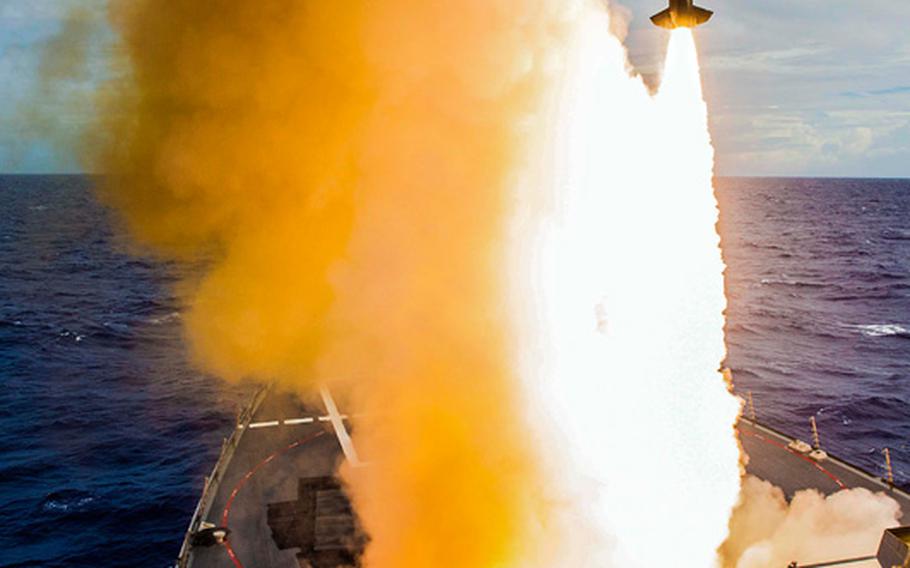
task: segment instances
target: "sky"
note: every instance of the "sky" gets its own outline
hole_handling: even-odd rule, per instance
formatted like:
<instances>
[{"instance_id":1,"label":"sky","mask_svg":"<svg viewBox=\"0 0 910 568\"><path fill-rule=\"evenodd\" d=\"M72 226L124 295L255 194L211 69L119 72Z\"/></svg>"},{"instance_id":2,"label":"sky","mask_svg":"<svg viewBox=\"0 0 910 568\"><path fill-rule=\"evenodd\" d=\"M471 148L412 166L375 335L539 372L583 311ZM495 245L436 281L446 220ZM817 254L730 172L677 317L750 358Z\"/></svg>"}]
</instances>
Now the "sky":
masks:
<instances>
[{"instance_id":1,"label":"sky","mask_svg":"<svg viewBox=\"0 0 910 568\"><path fill-rule=\"evenodd\" d=\"M697 0L704 7L716 11L713 19L697 31L718 175L910 177L910 32L910 1L906 0ZM38 107L40 114L56 117L49 126L64 132L75 132L91 117L90 97L63 95L87 93L104 76L103 59L96 50L89 66L68 83L43 90L54 96L35 96L40 91L39 66L43 44L63 27L69 0L0 0L0 172L79 172L79 165L73 151L49 138L48 129L28 127L21 118ZM651 25L647 17L667 6L660 0L623 0L621 11L629 20L628 44L633 68L649 76L658 71L667 34Z\"/></svg>"},{"instance_id":2,"label":"sky","mask_svg":"<svg viewBox=\"0 0 910 568\"><path fill-rule=\"evenodd\" d=\"M79 135L92 118L94 93L106 74L107 60L102 51L111 32L104 25L102 6L104 0L0 0L0 173L69 173L81 171L76 152ZM90 16L81 19L87 25L67 26L73 22L74 7L83 8ZM55 59L43 58L44 52L54 45L58 47ZM52 43L64 30L69 30L67 42Z\"/></svg>"}]
</instances>

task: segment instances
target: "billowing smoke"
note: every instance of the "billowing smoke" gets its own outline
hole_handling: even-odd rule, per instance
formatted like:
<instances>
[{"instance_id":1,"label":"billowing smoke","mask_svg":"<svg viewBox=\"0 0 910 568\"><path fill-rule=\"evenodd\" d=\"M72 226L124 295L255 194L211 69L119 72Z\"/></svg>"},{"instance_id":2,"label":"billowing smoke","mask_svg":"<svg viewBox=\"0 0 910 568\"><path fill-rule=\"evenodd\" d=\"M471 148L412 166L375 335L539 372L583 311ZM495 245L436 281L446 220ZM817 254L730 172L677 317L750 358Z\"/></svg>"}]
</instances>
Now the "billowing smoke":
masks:
<instances>
[{"instance_id":1,"label":"billowing smoke","mask_svg":"<svg viewBox=\"0 0 910 568\"><path fill-rule=\"evenodd\" d=\"M230 0L132 0L113 3L111 11L124 64L105 97L107 105L97 133L105 141L96 158L97 169L109 174L103 193L141 243L160 254L181 258L207 258L209 267L185 286L189 299L188 334L199 364L223 377L275 379L304 391L324 382L345 392L359 418L354 427L355 444L369 468L345 471L359 513L372 540L364 558L367 566L520 566L535 558L549 506L532 438L527 434L522 395L511 357L511 316L505 302L505 226L512 184L539 101L551 78L547 72L570 13L564 0L371 1Z\"/></svg>"},{"instance_id":2,"label":"billowing smoke","mask_svg":"<svg viewBox=\"0 0 910 568\"><path fill-rule=\"evenodd\" d=\"M884 529L899 525L900 510L897 502L883 494L874 494L864 489L845 490L827 497L813 490L798 492L789 504L781 490L766 482L750 476L744 480L742 496L732 518L729 538L721 550L724 566L731 568L768 568L786 566L794 561L804 564L815 563L868 556L875 553Z\"/></svg>"},{"instance_id":3,"label":"billowing smoke","mask_svg":"<svg viewBox=\"0 0 910 568\"><path fill-rule=\"evenodd\" d=\"M112 0L109 13L118 38L113 80L99 96L103 111L92 135L91 169L107 174L102 194L143 246L161 256L199 261L206 267L181 286L188 298L187 331L198 364L228 379L276 380L305 392L325 383L345 393L355 419L355 444L369 467L343 471L371 541L364 560L369 567L653 566L655 542L673 553L675 566L712 567L739 490L739 454L732 427L739 409L716 370L723 356L723 284L711 180L713 157L691 33L674 34L662 89L655 99L639 78L628 76L626 57L603 6L591 0L467 0L457 3L420 0ZM745 559L754 542L746 540L734 554Z\"/></svg>"}]
</instances>

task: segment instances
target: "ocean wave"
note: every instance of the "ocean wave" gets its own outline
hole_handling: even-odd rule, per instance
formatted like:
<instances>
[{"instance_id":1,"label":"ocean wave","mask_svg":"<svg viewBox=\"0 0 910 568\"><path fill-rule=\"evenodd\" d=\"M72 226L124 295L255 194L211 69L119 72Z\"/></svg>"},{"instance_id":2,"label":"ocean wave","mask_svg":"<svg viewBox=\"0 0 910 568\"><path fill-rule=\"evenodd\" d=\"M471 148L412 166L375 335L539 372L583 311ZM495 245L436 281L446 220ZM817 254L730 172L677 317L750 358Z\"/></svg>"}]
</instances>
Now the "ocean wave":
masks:
<instances>
[{"instance_id":1,"label":"ocean wave","mask_svg":"<svg viewBox=\"0 0 910 568\"><path fill-rule=\"evenodd\" d=\"M844 411L828 407L821 407L815 414L820 418L823 416L829 416L844 426L850 425L853 421L849 415Z\"/></svg>"},{"instance_id":2,"label":"ocean wave","mask_svg":"<svg viewBox=\"0 0 910 568\"><path fill-rule=\"evenodd\" d=\"M885 229L881 233L881 237L886 240L910 240L910 230L891 228L890 227Z\"/></svg>"},{"instance_id":3,"label":"ocean wave","mask_svg":"<svg viewBox=\"0 0 910 568\"><path fill-rule=\"evenodd\" d=\"M743 323L737 322L735 323L728 323L726 327L727 332L735 334L743 333L754 334L760 334L761 331L750 325Z\"/></svg>"},{"instance_id":4,"label":"ocean wave","mask_svg":"<svg viewBox=\"0 0 910 568\"><path fill-rule=\"evenodd\" d=\"M868 337L886 337L893 336L910 338L910 327L904 326L897 324L871 324L855 326L864 335Z\"/></svg>"},{"instance_id":5,"label":"ocean wave","mask_svg":"<svg viewBox=\"0 0 910 568\"><path fill-rule=\"evenodd\" d=\"M41 510L48 513L67 513L84 511L90 505L95 501L95 496L88 492L75 489L63 489L65 490L56 491L46 496L41 504Z\"/></svg>"},{"instance_id":6,"label":"ocean wave","mask_svg":"<svg viewBox=\"0 0 910 568\"><path fill-rule=\"evenodd\" d=\"M799 280L792 278L786 274L781 274L780 277L772 278L762 278L759 283L763 286L773 286L777 285L784 286L791 286L801 288L823 288L827 285L817 282L810 282Z\"/></svg>"},{"instance_id":7,"label":"ocean wave","mask_svg":"<svg viewBox=\"0 0 910 568\"><path fill-rule=\"evenodd\" d=\"M131 344L134 340L134 333L131 326L127 323L115 321L102 321L101 323L93 322L87 327L86 336L94 342L98 342L110 344L120 344L124 345Z\"/></svg>"},{"instance_id":8,"label":"ocean wave","mask_svg":"<svg viewBox=\"0 0 910 568\"><path fill-rule=\"evenodd\" d=\"M893 419L905 416L906 402L903 397L891 395L874 395L872 396L857 396L845 398L844 402L838 405L840 410L850 413L850 417L855 421L856 432L866 435L873 433L877 435L894 435L893 431L887 426L889 421L887 417Z\"/></svg>"},{"instance_id":9,"label":"ocean wave","mask_svg":"<svg viewBox=\"0 0 910 568\"><path fill-rule=\"evenodd\" d=\"M877 264L874 266L868 266L863 269L855 269L846 271L843 275L842 280L848 283L867 283L887 285L893 283L890 281L901 281L907 279L907 275L901 268L888 265Z\"/></svg>"},{"instance_id":10,"label":"ocean wave","mask_svg":"<svg viewBox=\"0 0 910 568\"><path fill-rule=\"evenodd\" d=\"M870 301L879 300L888 300L893 298L894 294L886 289L882 291L868 292L859 293L859 292L834 294L822 296L822 299L834 302Z\"/></svg>"},{"instance_id":11,"label":"ocean wave","mask_svg":"<svg viewBox=\"0 0 910 568\"><path fill-rule=\"evenodd\" d=\"M77 343L81 343L85 339L86 335L70 330L65 330L58 332L57 336L62 340L70 340Z\"/></svg>"},{"instance_id":12,"label":"ocean wave","mask_svg":"<svg viewBox=\"0 0 910 568\"><path fill-rule=\"evenodd\" d=\"M182 317L180 313L176 311L174 311L167 314L155 317L148 318L148 323L155 325L160 325L174 321L179 319Z\"/></svg>"},{"instance_id":13,"label":"ocean wave","mask_svg":"<svg viewBox=\"0 0 910 568\"><path fill-rule=\"evenodd\" d=\"M755 241L747 240L742 244L746 247L755 249L766 250L782 251L787 250L782 246L777 244L765 242L760 243Z\"/></svg>"}]
</instances>

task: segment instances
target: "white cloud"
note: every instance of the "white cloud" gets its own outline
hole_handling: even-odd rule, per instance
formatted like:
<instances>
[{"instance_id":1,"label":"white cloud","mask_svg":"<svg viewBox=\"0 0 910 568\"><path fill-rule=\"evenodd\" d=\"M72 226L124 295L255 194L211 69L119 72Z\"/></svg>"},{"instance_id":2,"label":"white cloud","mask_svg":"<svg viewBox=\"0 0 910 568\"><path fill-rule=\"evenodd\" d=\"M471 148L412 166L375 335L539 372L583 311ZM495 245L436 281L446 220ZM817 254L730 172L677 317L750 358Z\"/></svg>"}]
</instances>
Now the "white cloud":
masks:
<instances>
[{"instance_id":1,"label":"white cloud","mask_svg":"<svg viewBox=\"0 0 910 568\"><path fill-rule=\"evenodd\" d=\"M826 46L818 45L806 45L802 46L788 46L760 51L743 51L714 54L705 54L702 58L703 66L716 72L722 70L732 69L740 72L772 72L776 73L805 72L806 62L831 53L832 49ZM830 68L827 64L823 68Z\"/></svg>"},{"instance_id":2,"label":"white cloud","mask_svg":"<svg viewBox=\"0 0 910 568\"><path fill-rule=\"evenodd\" d=\"M881 158L893 158L903 164L910 155L910 150L904 132L910 130L910 112L863 111L845 111L817 117L804 113L766 113L744 118L735 114L714 118L715 130L732 133L728 138L728 151L718 156L718 171L722 174L777 175L875 175L876 171L866 170L865 163L879 163Z\"/></svg>"}]
</instances>

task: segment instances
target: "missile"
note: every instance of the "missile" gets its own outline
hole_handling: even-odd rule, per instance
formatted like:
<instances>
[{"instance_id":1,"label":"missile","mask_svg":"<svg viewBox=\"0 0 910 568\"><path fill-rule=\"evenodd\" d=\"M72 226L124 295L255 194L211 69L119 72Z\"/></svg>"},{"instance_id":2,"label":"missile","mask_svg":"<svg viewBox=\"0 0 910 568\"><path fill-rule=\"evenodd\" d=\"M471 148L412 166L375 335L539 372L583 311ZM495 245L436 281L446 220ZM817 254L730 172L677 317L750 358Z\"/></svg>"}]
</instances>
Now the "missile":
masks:
<instances>
[{"instance_id":1,"label":"missile","mask_svg":"<svg viewBox=\"0 0 910 568\"><path fill-rule=\"evenodd\" d=\"M713 12L693 5L693 0L670 0L670 4L668 8L658 13L651 17L651 21L657 26L669 29L673 29L681 27L692 28L707 22L713 14Z\"/></svg>"}]
</instances>

